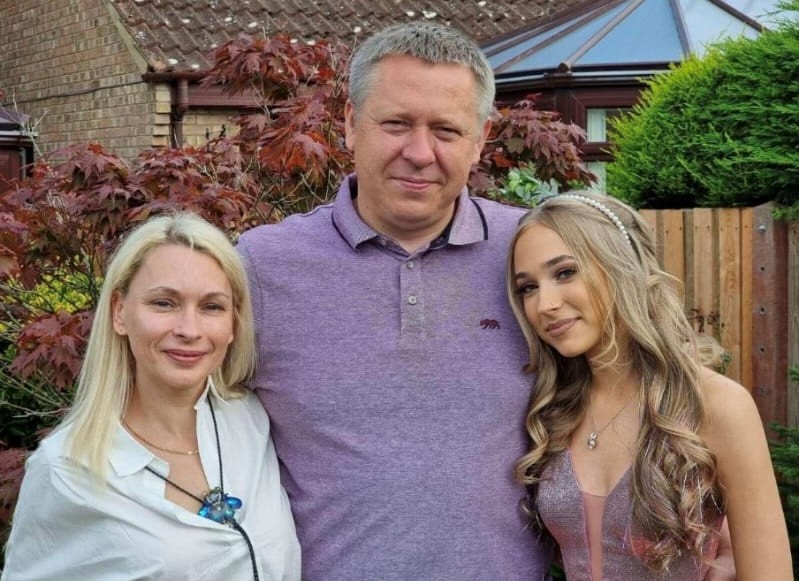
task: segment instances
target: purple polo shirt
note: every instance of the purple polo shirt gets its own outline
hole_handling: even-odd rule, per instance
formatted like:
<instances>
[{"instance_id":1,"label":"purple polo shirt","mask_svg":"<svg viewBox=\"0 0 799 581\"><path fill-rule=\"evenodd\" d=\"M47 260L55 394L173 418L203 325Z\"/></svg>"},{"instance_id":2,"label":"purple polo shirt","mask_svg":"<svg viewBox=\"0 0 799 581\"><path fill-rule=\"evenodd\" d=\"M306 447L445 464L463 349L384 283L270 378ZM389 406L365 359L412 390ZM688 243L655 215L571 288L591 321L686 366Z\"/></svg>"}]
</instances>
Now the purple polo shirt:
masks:
<instances>
[{"instance_id":1,"label":"purple polo shirt","mask_svg":"<svg viewBox=\"0 0 799 581\"><path fill-rule=\"evenodd\" d=\"M544 578L550 556L526 527L518 506L524 491L512 478L513 463L525 450L524 419L532 380L521 373L527 351L504 295L504 269L507 247L522 211L462 193L448 231L427 248L410 255L389 239L374 232L359 217L351 199L355 178L346 179L333 203L245 233L237 245L248 264L259 350L259 365L252 385L271 416L273 435L303 552L303 579L307 581L531 581Z\"/></svg>"}]
</instances>

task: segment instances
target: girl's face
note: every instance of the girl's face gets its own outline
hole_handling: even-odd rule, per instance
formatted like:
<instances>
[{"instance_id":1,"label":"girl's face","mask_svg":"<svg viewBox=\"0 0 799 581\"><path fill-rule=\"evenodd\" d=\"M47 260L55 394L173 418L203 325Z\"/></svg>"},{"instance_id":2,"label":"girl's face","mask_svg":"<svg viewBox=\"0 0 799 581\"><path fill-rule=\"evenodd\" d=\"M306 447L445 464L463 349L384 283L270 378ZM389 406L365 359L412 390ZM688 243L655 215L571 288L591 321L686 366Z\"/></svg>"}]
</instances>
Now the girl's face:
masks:
<instances>
[{"instance_id":1,"label":"girl's face","mask_svg":"<svg viewBox=\"0 0 799 581\"><path fill-rule=\"evenodd\" d=\"M556 349L562 356L570 358L585 355L591 360L602 352L604 320L591 296L588 286L575 258L562 238L548 227L534 223L526 228L519 237L514 248L514 272L516 289L519 294L526 318L540 339Z\"/></svg>"}]
</instances>

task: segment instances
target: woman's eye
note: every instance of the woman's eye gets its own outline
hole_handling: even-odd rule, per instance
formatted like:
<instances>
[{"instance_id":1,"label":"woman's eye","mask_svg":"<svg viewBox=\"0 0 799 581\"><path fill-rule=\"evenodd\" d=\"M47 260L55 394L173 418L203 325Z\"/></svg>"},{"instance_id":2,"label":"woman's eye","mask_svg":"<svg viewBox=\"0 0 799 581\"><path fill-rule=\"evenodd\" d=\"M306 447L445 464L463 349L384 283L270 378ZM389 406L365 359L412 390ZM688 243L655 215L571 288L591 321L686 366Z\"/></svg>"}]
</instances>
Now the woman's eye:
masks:
<instances>
[{"instance_id":1,"label":"woman's eye","mask_svg":"<svg viewBox=\"0 0 799 581\"><path fill-rule=\"evenodd\" d=\"M537 290L538 286L532 283L528 283L521 285L517 288L517 292L522 295L527 295Z\"/></svg>"},{"instance_id":2,"label":"woman's eye","mask_svg":"<svg viewBox=\"0 0 799 581\"><path fill-rule=\"evenodd\" d=\"M210 303L205 306L206 310L219 312L223 312L226 310L225 306L220 304L214 303Z\"/></svg>"},{"instance_id":3,"label":"woman's eye","mask_svg":"<svg viewBox=\"0 0 799 581\"><path fill-rule=\"evenodd\" d=\"M172 302L168 300L164 299L153 299L150 304L156 307L161 308L168 308L172 306Z\"/></svg>"}]
</instances>

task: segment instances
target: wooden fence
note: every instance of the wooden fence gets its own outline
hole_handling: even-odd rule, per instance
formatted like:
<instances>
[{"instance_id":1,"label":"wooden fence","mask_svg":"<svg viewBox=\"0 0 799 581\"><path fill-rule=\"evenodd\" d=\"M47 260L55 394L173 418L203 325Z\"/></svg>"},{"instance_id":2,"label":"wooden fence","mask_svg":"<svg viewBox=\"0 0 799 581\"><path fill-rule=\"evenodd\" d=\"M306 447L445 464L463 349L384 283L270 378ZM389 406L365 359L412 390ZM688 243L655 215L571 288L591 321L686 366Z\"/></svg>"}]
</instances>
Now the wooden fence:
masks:
<instances>
[{"instance_id":1,"label":"wooden fence","mask_svg":"<svg viewBox=\"0 0 799 581\"><path fill-rule=\"evenodd\" d=\"M799 365L799 224L776 220L771 216L772 204L766 204L752 208L708 208L681 210L643 210L643 214L653 227L658 242L659 258L665 269L683 282L687 313L699 332L716 336L731 356L726 373L751 390L765 424L774 421L799 428L799 386L788 379L788 366Z\"/></svg>"}]
</instances>

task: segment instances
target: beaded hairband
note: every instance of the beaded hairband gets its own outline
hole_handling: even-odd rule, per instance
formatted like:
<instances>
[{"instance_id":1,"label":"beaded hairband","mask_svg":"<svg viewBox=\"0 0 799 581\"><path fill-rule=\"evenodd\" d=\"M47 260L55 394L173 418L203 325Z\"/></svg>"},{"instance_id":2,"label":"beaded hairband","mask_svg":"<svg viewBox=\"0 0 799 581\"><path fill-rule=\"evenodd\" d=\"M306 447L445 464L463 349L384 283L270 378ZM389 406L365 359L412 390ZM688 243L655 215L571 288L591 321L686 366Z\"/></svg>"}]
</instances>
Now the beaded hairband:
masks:
<instances>
[{"instance_id":1,"label":"beaded hairband","mask_svg":"<svg viewBox=\"0 0 799 581\"><path fill-rule=\"evenodd\" d=\"M630 246L633 246L630 236L626 228L616 213L604 204L588 197L582 195L566 193L550 196L541 201L539 205L549 200L559 198L568 198L580 201L589 205L603 213L617 228L624 236Z\"/></svg>"}]
</instances>

